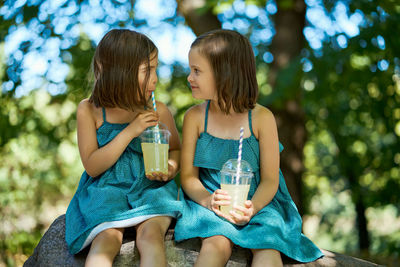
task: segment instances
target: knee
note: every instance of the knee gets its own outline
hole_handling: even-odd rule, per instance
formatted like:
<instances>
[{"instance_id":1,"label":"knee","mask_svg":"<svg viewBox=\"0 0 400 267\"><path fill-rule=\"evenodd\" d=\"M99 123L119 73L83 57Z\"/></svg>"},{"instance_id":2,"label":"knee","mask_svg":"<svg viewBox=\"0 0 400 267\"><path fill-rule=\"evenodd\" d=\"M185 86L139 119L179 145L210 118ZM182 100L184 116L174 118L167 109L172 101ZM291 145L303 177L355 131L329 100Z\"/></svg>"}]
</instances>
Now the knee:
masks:
<instances>
[{"instance_id":1,"label":"knee","mask_svg":"<svg viewBox=\"0 0 400 267\"><path fill-rule=\"evenodd\" d=\"M224 255L228 257L231 255L232 249L233 244L232 243L229 239L224 236L212 236L214 237L207 238L203 240L202 244L202 248L203 250L207 250L209 252L215 252L219 254L220 255Z\"/></svg>"},{"instance_id":2,"label":"knee","mask_svg":"<svg viewBox=\"0 0 400 267\"><path fill-rule=\"evenodd\" d=\"M148 223L137 229L137 242L141 243L142 242L147 242L154 243L152 242L163 240L165 233L165 231L158 224L154 223Z\"/></svg>"},{"instance_id":3,"label":"knee","mask_svg":"<svg viewBox=\"0 0 400 267\"><path fill-rule=\"evenodd\" d=\"M107 229L98 234L92 242L91 249L94 252L99 252L109 254L117 254L120 250L122 243L123 234L123 230L119 229Z\"/></svg>"},{"instance_id":4,"label":"knee","mask_svg":"<svg viewBox=\"0 0 400 267\"><path fill-rule=\"evenodd\" d=\"M253 257L252 266L275 266L273 267L283 266L281 255L279 251L272 249L252 249Z\"/></svg>"}]
</instances>

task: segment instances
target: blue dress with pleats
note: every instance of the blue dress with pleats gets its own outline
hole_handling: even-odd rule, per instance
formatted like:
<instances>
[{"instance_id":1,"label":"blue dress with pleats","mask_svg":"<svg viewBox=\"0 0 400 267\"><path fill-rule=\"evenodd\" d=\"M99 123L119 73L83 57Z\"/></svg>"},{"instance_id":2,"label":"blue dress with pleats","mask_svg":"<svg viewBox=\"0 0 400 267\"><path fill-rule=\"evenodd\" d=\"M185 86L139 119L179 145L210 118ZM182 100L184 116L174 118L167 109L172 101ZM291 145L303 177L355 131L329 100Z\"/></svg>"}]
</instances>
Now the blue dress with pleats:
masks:
<instances>
[{"instance_id":1,"label":"blue dress with pleats","mask_svg":"<svg viewBox=\"0 0 400 267\"><path fill-rule=\"evenodd\" d=\"M244 226L237 226L223 219L210 210L193 201L183 192L182 205L183 203L182 213L178 218L175 230L175 237L176 241L197 237L203 238L218 235L222 235L228 238L235 244L245 248L256 249L275 249L289 257L301 262L311 262L324 255L307 237L302 234L302 221L297 209L287 189L283 175L279 170L279 188L272 201L261 210ZM219 172L223 165L228 159L237 158L239 140L222 139L211 135L207 132L207 126L209 102L206 109L204 131L197 140L194 162L194 166L199 167L199 176L202 183L210 193L220 188L220 177ZM248 200L252 198L260 181L259 162L260 162L259 143L253 133L251 119L251 109L248 117L251 136L243 140L242 158L250 164L255 175L250 188ZM283 146L279 143L279 150L283 151Z\"/></svg>"},{"instance_id":2,"label":"blue dress with pleats","mask_svg":"<svg viewBox=\"0 0 400 267\"><path fill-rule=\"evenodd\" d=\"M90 244L96 235L107 228L123 228L136 225L141 222L155 216L167 216L176 217L181 209L181 204L177 199L178 188L174 180L168 182L152 181L146 178L144 169L143 156L139 137L135 137L130 143L114 165L97 177L90 177L84 170L79 183L78 188L69 205L66 214L66 242L71 253L75 254ZM97 131L97 139L99 148L105 146L123 130L128 124L107 123L105 110L103 107L103 123Z\"/></svg>"}]
</instances>

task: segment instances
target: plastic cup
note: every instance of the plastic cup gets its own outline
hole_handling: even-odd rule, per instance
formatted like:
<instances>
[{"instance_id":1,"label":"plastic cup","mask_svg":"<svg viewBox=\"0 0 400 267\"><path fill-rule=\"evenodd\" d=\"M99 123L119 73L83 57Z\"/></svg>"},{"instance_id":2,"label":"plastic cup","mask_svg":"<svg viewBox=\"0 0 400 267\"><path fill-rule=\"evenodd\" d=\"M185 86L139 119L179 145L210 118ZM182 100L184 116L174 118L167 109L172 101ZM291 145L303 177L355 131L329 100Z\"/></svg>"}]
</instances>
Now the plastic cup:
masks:
<instances>
[{"instance_id":1,"label":"plastic cup","mask_svg":"<svg viewBox=\"0 0 400 267\"><path fill-rule=\"evenodd\" d=\"M252 179L254 175L251 167L249 163L243 160L241 160L239 175L238 177L237 167L238 169L238 163L237 159L229 159L223 166L220 172L221 184L221 189L228 192L231 198L230 205L220 206L221 212L230 217L229 211L234 210L233 205L244 206L244 203L247 199ZM235 212L242 213L237 211Z\"/></svg>"},{"instance_id":2,"label":"plastic cup","mask_svg":"<svg viewBox=\"0 0 400 267\"><path fill-rule=\"evenodd\" d=\"M140 136L142 151L143 153L145 172L146 175L150 175L155 172L158 173L168 174L168 159L169 141L170 133L166 127L162 123L157 126L147 128Z\"/></svg>"}]
</instances>

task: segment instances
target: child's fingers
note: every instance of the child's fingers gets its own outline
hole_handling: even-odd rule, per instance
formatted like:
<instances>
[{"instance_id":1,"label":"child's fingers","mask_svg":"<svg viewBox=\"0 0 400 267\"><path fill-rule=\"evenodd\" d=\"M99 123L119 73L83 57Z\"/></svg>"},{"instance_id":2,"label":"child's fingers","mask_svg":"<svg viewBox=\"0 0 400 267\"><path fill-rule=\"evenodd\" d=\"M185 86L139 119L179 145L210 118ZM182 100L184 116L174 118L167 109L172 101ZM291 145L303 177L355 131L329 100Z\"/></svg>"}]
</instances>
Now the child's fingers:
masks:
<instances>
[{"instance_id":1,"label":"child's fingers","mask_svg":"<svg viewBox=\"0 0 400 267\"><path fill-rule=\"evenodd\" d=\"M167 180L168 182L168 175L164 174L162 176L162 181L166 182Z\"/></svg>"},{"instance_id":2,"label":"child's fingers","mask_svg":"<svg viewBox=\"0 0 400 267\"><path fill-rule=\"evenodd\" d=\"M216 190L214 194L214 200L230 200L231 198L231 196L227 194L221 193L221 191Z\"/></svg>"},{"instance_id":3,"label":"child's fingers","mask_svg":"<svg viewBox=\"0 0 400 267\"><path fill-rule=\"evenodd\" d=\"M164 173L160 172L154 172L152 173L155 178L156 179L160 181L168 181L168 175Z\"/></svg>"},{"instance_id":4,"label":"child's fingers","mask_svg":"<svg viewBox=\"0 0 400 267\"><path fill-rule=\"evenodd\" d=\"M216 191L215 189L215 193L221 195L229 195L228 192L221 189L217 189Z\"/></svg>"},{"instance_id":5,"label":"child's fingers","mask_svg":"<svg viewBox=\"0 0 400 267\"><path fill-rule=\"evenodd\" d=\"M223 217L225 217L225 215L218 209L213 209L213 211L214 211L216 215Z\"/></svg>"},{"instance_id":6,"label":"child's fingers","mask_svg":"<svg viewBox=\"0 0 400 267\"><path fill-rule=\"evenodd\" d=\"M231 217L234 224L241 226L245 225L249 222L246 219L241 217L241 215L237 215L237 213L233 212L231 212Z\"/></svg>"},{"instance_id":7,"label":"child's fingers","mask_svg":"<svg viewBox=\"0 0 400 267\"><path fill-rule=\"evenodd\" d=\"M158 174L159 173L152 172L150 176L151 180L160 180L160 178Z\"/></svg>"},{"instance_id":8,"label":"child's fingers","mask_svg":"<svg viewBox=\"0 0 400 267\"><path fill-rule=\"evenodd\" d=\"M157 112L151 109L146 109L148 110L144 110L139 113L139 114L148 115L153 115L157 116L158 114Z\"/></svg>"},{"instance_id":9,"label":"child's fingers","mask_svg":"<svg viewBox=\"0 0 400 267\"><path fill-rule=\"evenodd\" d=\"M156 113L149 111L141 113L137 117L141 120L142 120L146 122L158 121L159 119L158 113L157 115Z\"/></svg>"},{"instance_id":10,"label":"child's fingers","mask_svg":"<svg viewBox=\"0 0 400 267\"><path fill-rule=\"evenodd\" d=\"M146 178L150 180L154 180L155 178L154 179L153 175L149 174L146 174Z\"/></svg>"},{"instance_id":11,"label":"child's fingers","mask_svg":"<svg viewBox=\"0 0 400 267\"><path fill-rule=\"evenodd\" d=\"M214 201L214 204L217 206L225 206L230 205L231 202L228 200L222 200L218 201Z\"/></svg>"},{"instance_id":12,"label":"child's fingers","mask_svg":"<svg viewBox=\"0 0 400 267\"><path fill-rule=\"evenodd\" d=\"M251 208L253 205L251 200L247 200L244 202L244 206L247 208Z\"/></svg>"},{"instance_id":13,"label":"child's fingers","mask_svg":"<svg viewBox=\"0 0 400 267\"><path fill-rule=\"evenodd\" d=\"M150 174L146 174L146 177L150 180L167 181L168 181L168 176L166 174L159 172L153 172Z\"/></svg>"},{"instance_id":14,"label":"child's fingers","mask_svg":"<svg viewBox=\"0 0 400 267\"><path fill-rule=\"evenodd\" d=\"M213 211L215 212L215 214L221 217L226 219L228 221L232 223L235 223L235 221L233 221L231 217L226 215L219 210L217 209Z\"/></svg>"},{"instance_id":15,"label":"child's fingers","mask_svg":"<svg viewBox=\"0 0 400 267\"><path fill-rule=\"evenodd\" d=\"M230 214L232 217L233 222L238 225L244 225L248 223L250 219L250 217L248 216L242 215L238 213L235 211L230 211Z\"/></svg>"},{"instance_id":16,"label":"child's fingers","mask_svg":"<svg viewBox=\"0 0 400 267\"><path fill-rule=\"evenodd\" d=\"M248 204L250 204L250 207L251 208L241 206L239 205L235 205L233 206L234 210L230 212L236 224L241 225L243 225L249 222L251 218L252 212L251 203L245 203L246 206L249 206Z\"/></svg>"},{"instance_id":17,"label":"child's fingers","mask_svg":"<svg viewBox=\"0 0 400 267\"><path fill-rule=\"evenodd\" d=\"M243 215L242 215L237 212L233 210L232 210L229 212L230 214L233 218L235 222L237 221L241 221L243 219Z\"/></svg>"},{"instance_id":18,"label":"child's fingers","mask_svg":"<svg viewBox=\"0 0 400 267\"><path fill-rule=\"evenodd\" d=\"M215 193L214 198L215 201L228 200L230 201L231 199L232 198L228 195L224 195L216 194Z\"/></svg>"},{"instance_id":19,"label":"child's fingers","mask_svg":"<svg viewBox=\"0 0 400 267\"><path fill-rule=\"evenodd\" d=\"M234 205L233 207L234 209L239 211L246 215L248 215L250 213L248 208L238 205Z\"/></svg>"},{"instance_id":20,"label":"child's fingers","mask_svg":"<svg viewBox=\"0 0 400 267\"><path fill-rule=\"evenodd\" d=\"M233 209L240 211L246 217L248 217L248 221L253 217L254 213L254 211L252 203L249 204L251 205L247 205L245 202L245 207L238 205L234 205Z\"/></svg>"},{"instance_id":21,"label":"child's fingers","mask_svg":"<svg viewBox=\"0 0 400 267\"><path fill-rule=\"evenodd\" d=\"M172 180L172 176L170 179L170 176L167 174L163 173L162 175L163 179L164 182L169 181L171 178Z\"/></svg>"},{"instance_id":22,"label":"child's fingers","mask_svg":"<svg viewBox=\"0 0 400 267\"><path fill-rule=\"evenodd\" d=\"M217 194L216 192L214 193L213 194L211 200L211 206L218 209L220 205L229 205L230 203L230 197L229 195L225 195Z\"/></svg>"}]
</instances>

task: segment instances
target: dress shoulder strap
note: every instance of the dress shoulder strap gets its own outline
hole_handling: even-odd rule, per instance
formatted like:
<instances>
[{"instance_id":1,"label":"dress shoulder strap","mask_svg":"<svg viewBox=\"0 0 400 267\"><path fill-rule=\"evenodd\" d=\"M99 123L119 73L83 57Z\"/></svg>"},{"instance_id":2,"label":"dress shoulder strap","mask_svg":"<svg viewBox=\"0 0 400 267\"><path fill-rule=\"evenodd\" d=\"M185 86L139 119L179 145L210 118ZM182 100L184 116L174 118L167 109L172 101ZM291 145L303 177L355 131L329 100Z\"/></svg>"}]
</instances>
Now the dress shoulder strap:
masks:
<instances>
[{"instance_id":1,"label":"dress shoulder strap","mask_svg":"<svg viewBox=\"0 0 400 267\"><path fill-rule=\"evenodd\" d=\"M249 127L251 134L251 135L255 136L254 135L252 127L252 111L253 110L249 109L248 114Z\"/></svg>"},{"instance_id":2,"label":"dress shoulder strap","mask_svg":"<svg viewBox=\"0 0 400 267\"><path fill-rule=\"evenodd\" d=\"M210 100L208 100L205 113L205 117L204 128L204 132L207 132L208 116L208 113L210 104Z\"/></svg>"},{"instance_id":3,"label":"dress shoulder strap","mask_svg":"<svg viewBox=\"0 0 400 267\"><path fill-rule=\"evenodd\" d=\"M102 107L103 121L104 122L106 122L106 111L104 107Z\"/></svg>"}]
</instances>

